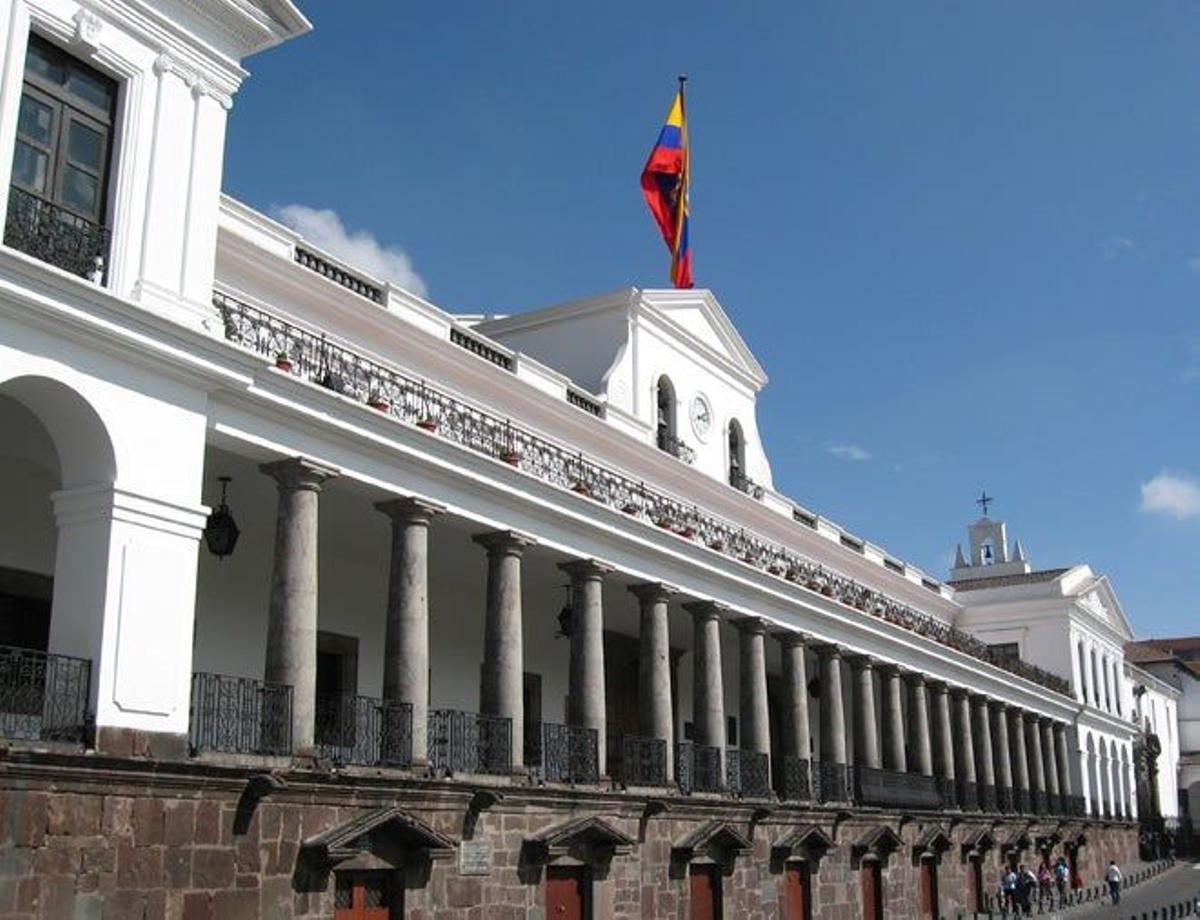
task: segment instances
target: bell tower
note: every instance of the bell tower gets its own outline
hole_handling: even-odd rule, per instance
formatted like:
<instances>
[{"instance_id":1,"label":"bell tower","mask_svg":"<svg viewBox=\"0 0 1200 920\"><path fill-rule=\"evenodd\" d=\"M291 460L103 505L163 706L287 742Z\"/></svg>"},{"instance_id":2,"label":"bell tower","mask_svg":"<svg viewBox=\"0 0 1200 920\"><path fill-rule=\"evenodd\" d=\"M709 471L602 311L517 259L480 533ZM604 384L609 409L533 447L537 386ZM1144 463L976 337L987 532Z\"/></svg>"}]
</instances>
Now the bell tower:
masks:
<instances>
[{"instance_id":1,"label":"bell tower","mask_svg":"<svg viewBox=\"0 0 1200 920\"><path fill-rule=\"evenodd\" d=\"M955 562L949 577L950 583L997 576L1027 574L1032 570L1025 556L1024 550L1019 541L1015 541L1010 554L1005 521L991 519L987 513L987 507L994 499L983 492L977 502L983 509L983 516L968 526L969 548L969 557L964 555L961 543L957 548Z\"/></svg>"}]
</instances>

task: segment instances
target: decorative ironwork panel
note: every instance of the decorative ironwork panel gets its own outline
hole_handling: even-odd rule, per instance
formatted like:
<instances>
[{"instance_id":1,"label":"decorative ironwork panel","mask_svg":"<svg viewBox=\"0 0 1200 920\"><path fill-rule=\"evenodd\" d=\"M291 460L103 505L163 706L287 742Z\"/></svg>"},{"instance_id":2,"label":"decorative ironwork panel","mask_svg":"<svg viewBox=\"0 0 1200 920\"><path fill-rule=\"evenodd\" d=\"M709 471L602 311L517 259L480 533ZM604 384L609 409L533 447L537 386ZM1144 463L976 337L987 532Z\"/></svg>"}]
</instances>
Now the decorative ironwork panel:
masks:
<instances>
[{"instance_id":1,"label":"decorative ironwork panel","mask_svg":"<svg viewBox=\"0 0 1200 920\"><path fill-rule=\"evenodd\" d=\"M110 244L111 231L106 227L95 224L12 184L9 193L9 205L5 225L4 241L6 245L76 275L98 281L103 277Z\"/></svg>"},{"instance_id":2,"label":"decorative ironwork panel","mask_svg":"<svg viewBox=\"0 0 1200 920\"><path fill-rule=\"evenodd\" d=\"M315 744L318 755L339 764L384 765L402 766L411 763L412 737L412 706L406 703L386 702L375 698L350 695L317 698L315 712Z\"/></svg>"},{"instance_id":3,"label":"decorative ironwork panel","mask_svg":"<svg viewBox=\"0 0 1200 920\"><path fill-rule=\"evenodd\" d=\"M970 781L961 779L957 781L957 796L959 807L965 811L971 811L978 810L979 806L977 783Z\"/></svg>"},{"instance_id":4,"label":"decorative ironwork panel","mask_svg":"<svg viewBox=\"0 0 1200 920\"><path fill-rule=\"evenodd\" d=\"M1025 789L1017 788L1014 791L1014 809L1017 813L1026 814L1031 813L1031 798L1029 790Z\"/></svg>"},{"instance_id":5,"label":"decorative ironwork panel","mask_svg":"<svg viewBox=\"0 0 1200 920\"><path fill-rule=\"evenodd\" d=\"M551 484L574 491L795 584L1068 696L1070 687L1065 680L1017 658L1001 654L977 638L935 616L927 614L835 572L790 549L749 532L745 528L660 491L482 409L448 395L332 341L229 296L215 292L214 303L221 315L226 339L275 360L280 369L372 407L468 449L497 458ZM454 328L451 340L510 370L512 358ZM689 463L695 453L678 438L671 438L661 446Z\"/></svg>"},{"instance_id":6,"label":"decorative ironwork panel","mask_svg":"<svg viewBox=\"0 0 1200 920\"><path fill-rule=\"evenodd\" d=\"M769 776L769 754L736 748L731 748L726 750L726 786L731 794L746 797L765 797L771 795Z\"/></svg>"},{"instance_id":7,"label":"decorative ironwork panel","mask_svg":"<svg viewBox=\"0 0 1200 920\"><path fill-rule=\"evenodd\" d=\"M942 799L936 780L931 776L878 769L859 767L857 771L857 801L862 804L889 807L903 806L935 809L941 807Z\"/></svg>"},{"instance_id":8,"label":"decorative ironwork panel","mask_svg":"<svg viewBox=\"0 0 1200 920\"><path fill-rule=\"evenodd\" d=\"M84 742L91 719L88 710L91 668L91 660L45 653L37 650L0 646L0 737L9 739Z\"/></svg>"},{"instance_id":9,"label":"decorative ironwork panel","mask_svg":"<svg viewBox=\"0 0 1200 920\"><path fill-rule=\"evenodd\" d=\"M1014 807L1013 788L1006 786L996 786L995 791L996 803L998 810L1004 813L1009 813L1013 811Z\"/></svg>"},{"instance_id":10,"label":"decorative ironwork panel","mask_svg":"<svg viewBox=\"0 0 1200 920\"><path fill-rule=\"evenodd\" d=\"M786 755L783 759L783 774L781 780L783 799L791 801L808 801L812 799L812 783L810 777L810 765L808 760Z\"/></svg>"},{"instance_id":11,"label":"decorative ironwork panel","mask_svg":"<svg viewBox=\"0 0 1200 920\"><path fill-rule=\"evenodd\" d=\"M848 765L813 760L812 765L814 799L822 803L846 803L851 801L851 772L852 768Z\"/></svg>"},{"instance_id":12,"label":"decorative ironwork panel","mask_svg":"<svg viewBox=\"0 0 1200 920\"><path fill-rule=\"evenodd\" d=\"M542 782L561 783L597 783L599 779L598 756L598 735L597 730L583 727L543 722L528 734L539 740L531 747L526 745L527 759L526 764Z\"/></svg>"},{"instance_id":13,"label":"decorative ironwork panel","mask_svg":"<svg viewBox=\"0 0 1200 920\"><path fill-rule=\"evenodd\" d=\"M627 736L622 739L622 782L627 786L665 786L668 780L666 766L667 742L662 739L649 739Z\"/></svg>"},{"instance_id":14,"label":"decorative ironwork panel","mask_svg":"<svg viewBox=\"0 0 1200 920\"><path fill-rule=\"evenodd\" d=\"M685 741L678 743L676 751L676 778L681 791L685 794L696 792L722 792L722 753L720 748Z\"/></svg>"},{"instance_id":15,"label":"decorative ironwork panel","mask_svg":"<svg viewBox=\"0 0 1200 920\"><path fill-rule=\"evenodd\" d=\"M946 777L935 776L935 785L939 794L943 808L957 808L959 805L957 791L957 785L954 779Z\"/></svg>"},{"instance_id":16,"label":"decorative ironwork panel","mask_svg":"<svg viewBox=\"0 0 1200 920\"><path fill-rule=\"evenodd\" d=\"M292 687L285 685L266 684L254 679L200 672L193 674L189 736L192 751L209 750L231 753L285 755L292 753Z\"/></svg>"},{"instance_id":17,"label":"decorative ironwork panel","mask_svg":"<svg viewBox=\"0 0 1200 920\"><path fill-rule=\"evenodd\" d=\"M982 784L977 784L977 791L978 801L980 810L991 813L997 811L997 802L996 787L992 785Z\"/></svg>"},{"instance_id":18,"label":"decorative ironwork panel","mask_svg":"<svg viewBox=\"0 0 1200 920\"><path fill-rule=\"evenodd\" d=\"M1046 793L1046 814L1059 815L1063 813L1062 808L1061 797L1056 794L1052 794Z\"/></svg>"},{"instance_id":19,"label":"decorative ironwork panel","mask_svg":"<svg viewBox=\"0 0 1200 920\"><path fill-rule=\"evenodd\" d=\"M431 764L435 769L450 773L509 774L512 770L512 740L511 719L454 710L432 710L429 714L429 756Z\"/></svg>"},{"instance_id":20,"label":"decorative ironwork panel","mask_svg":"<svg viewBox=\"0 0 1200 920\"><path fill-rule=\"evenodd\" d=\"M1037 815L1046 815L1048 812L1048 802L1046 792L1038 790L1033 793L1033 813Z\"/></svg>"}]
</instances>

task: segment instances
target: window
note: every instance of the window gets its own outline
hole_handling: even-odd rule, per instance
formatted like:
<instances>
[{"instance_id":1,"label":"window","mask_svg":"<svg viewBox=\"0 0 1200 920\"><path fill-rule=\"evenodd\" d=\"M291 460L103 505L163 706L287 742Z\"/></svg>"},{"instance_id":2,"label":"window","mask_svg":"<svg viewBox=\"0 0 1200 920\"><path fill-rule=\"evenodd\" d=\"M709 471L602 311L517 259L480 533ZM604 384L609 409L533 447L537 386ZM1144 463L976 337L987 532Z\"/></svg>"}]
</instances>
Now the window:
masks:
<instances>
[{"instance_id":1,"label":"window","mask_svg":"<svg viewBox=\"0 0 1200 920\"><path fill-rule=\"evenodd\" d=\"M1020 658L1020 648L1018 642L1008 642L989 645L990 649L1000 657L1009 660L1015 660Z\"/></svg>"},{"instance_id":2,"label":"window","mask_svg":"<svg viewBox=\"0 0 1200 920\"><path fill-rule=\"evenodd\" d=\"M117 84L40 37L31 34L19 109L5 243L68 271L98 280L108 253L109 232L105 222Z\"/></svg>"},{"instance_id":3,"label":"window","mask_svg":"<svg viewBox=\"0 0 1200 920\"><path fill-rule=\"evenodd\" d=\"M402 889L399 885L392 885L391 873L374 871L344 871L336 873L334 920L389 920L403 916Z\"/></svg>"},{"instance_id":4,"label":"window","mask_svg":"<svg viewBox=\"0 0 1200 920\"><path fill-rule=\"evenodd\" d=\"M657 409L656 428L657 446L662 450L674 453L673 449L676 442L675 405L676 401L674 389L669 379L665 375L659 378L656 389L656 405Z\"/></svg>"}]
</instances>

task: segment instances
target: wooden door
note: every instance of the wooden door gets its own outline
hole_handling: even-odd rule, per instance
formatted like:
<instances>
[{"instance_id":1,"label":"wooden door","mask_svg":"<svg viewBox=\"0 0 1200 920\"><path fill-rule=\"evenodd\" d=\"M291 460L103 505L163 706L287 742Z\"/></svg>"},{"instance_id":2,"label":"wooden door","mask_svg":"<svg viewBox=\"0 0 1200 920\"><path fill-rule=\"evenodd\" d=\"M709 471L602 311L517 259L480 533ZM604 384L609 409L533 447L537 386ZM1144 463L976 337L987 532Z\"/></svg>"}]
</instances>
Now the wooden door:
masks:
<instances>
[{"instance_id":1,"label":"wooden door","mask_svg":"<svg viewBox=\"0 0 1200 920\"><path fill-rule=\"evenodd\" d=\"M722 893L721 878L718 866L711 864L693 864L690 868L690 920L722 920Z\"/></svg>"},{"instance_id":2,"label":"wooden door","mask_svg":"<svg viewBox=\"0 0 1200 920\"><path fill-rule=\"evenodd\" d=\"M878 859L872 858L865 858L861 864L860 870L862 885L863 920L883 920L883 899L881 865Z\"/></svg>"},{"instance_id":3,"label":"wooden door","mask_svg":"<svg viewBox=\"0 0 1200 920\"><path fill-rule=\"evenodd\" d=\"M392 884L392 874L385 872L340 872L336 875L334 920L397 920L403 916L403 891L400 886Z\"/></svg>"},{"instance_id":4,"label":"wooden door","mask_svg":"<svg viewBox=\"0 0 1200 920\"><path fill-rule=\"evenodd\" d=\"M785 911L787 920L811 920L812 915L810 870L807 862L800 861L786 863L785 876Z\"/></svg>"},{"instance_id":5,"label":"wooden door","mask_svg":"<svg viewBox=\"0 0 1200 920\"><path fill-rule=\"evenodd\" d=\"M547 868L546 893L547 920L585 920L589 915L588 881L586 868L579 866L551 866Z\"/></svg>"},{"instance_id":6,"label":"wooden door","mask_svg":"<svg viewBox=\"0 0 1200 920\"><path fill-rule=\"evenodd\" d=\"M972 910L978 913L985 912L984 899L982 864L982 858L977 855L971 855L969 859L968 874L969 891L968 896L968 903L972 905Z\"/></svg>"},{"instance_id":7,"label":"wooden door","mask_svg":"<svg viewBox=\"0 0 1200 920\"><path fill-rule=\"evenodd\" d=\"M938 893L937 864L935 858L925 855L921 860L920 871L921 905L923 917L929 917L933 920L938 920Z\"/></svg>"}]
</instances>

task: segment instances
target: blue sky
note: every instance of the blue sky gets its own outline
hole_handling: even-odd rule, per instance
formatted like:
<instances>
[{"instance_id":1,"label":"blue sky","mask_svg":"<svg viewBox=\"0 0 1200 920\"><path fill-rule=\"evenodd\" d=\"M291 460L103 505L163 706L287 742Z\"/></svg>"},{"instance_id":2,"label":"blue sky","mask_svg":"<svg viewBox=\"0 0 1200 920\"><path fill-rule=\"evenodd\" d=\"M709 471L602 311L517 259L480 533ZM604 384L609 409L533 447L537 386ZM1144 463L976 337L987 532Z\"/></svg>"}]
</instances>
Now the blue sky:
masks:
<instances>
[{"instance_id":1,"label":"blue sky","mask_svg":"<svg viewBox=\"0 0 1200 920\"><path fill-rule=\"evenodd\" d=\"M228 137L225 189L259 208L287 212L320 233L344 232L364 259L456 312L510 312L630 285L664 286L668 259L638 191L640 169L668 106L677 72L688 72L693 164L692 244L696 284L712 288L773 379L758 405L777 486L809 506L942 578L984 487L1038 568L1085 562L1108 575L1140 635L1196 633L1200 577L1200 439L1196 421L1200 370L1200 8L1185 2L951 2L691 3L651 17L645 3L431 2L303 2L315 33L248 61L253 74L235 100Z\"/></svg>"}]
</instances>

